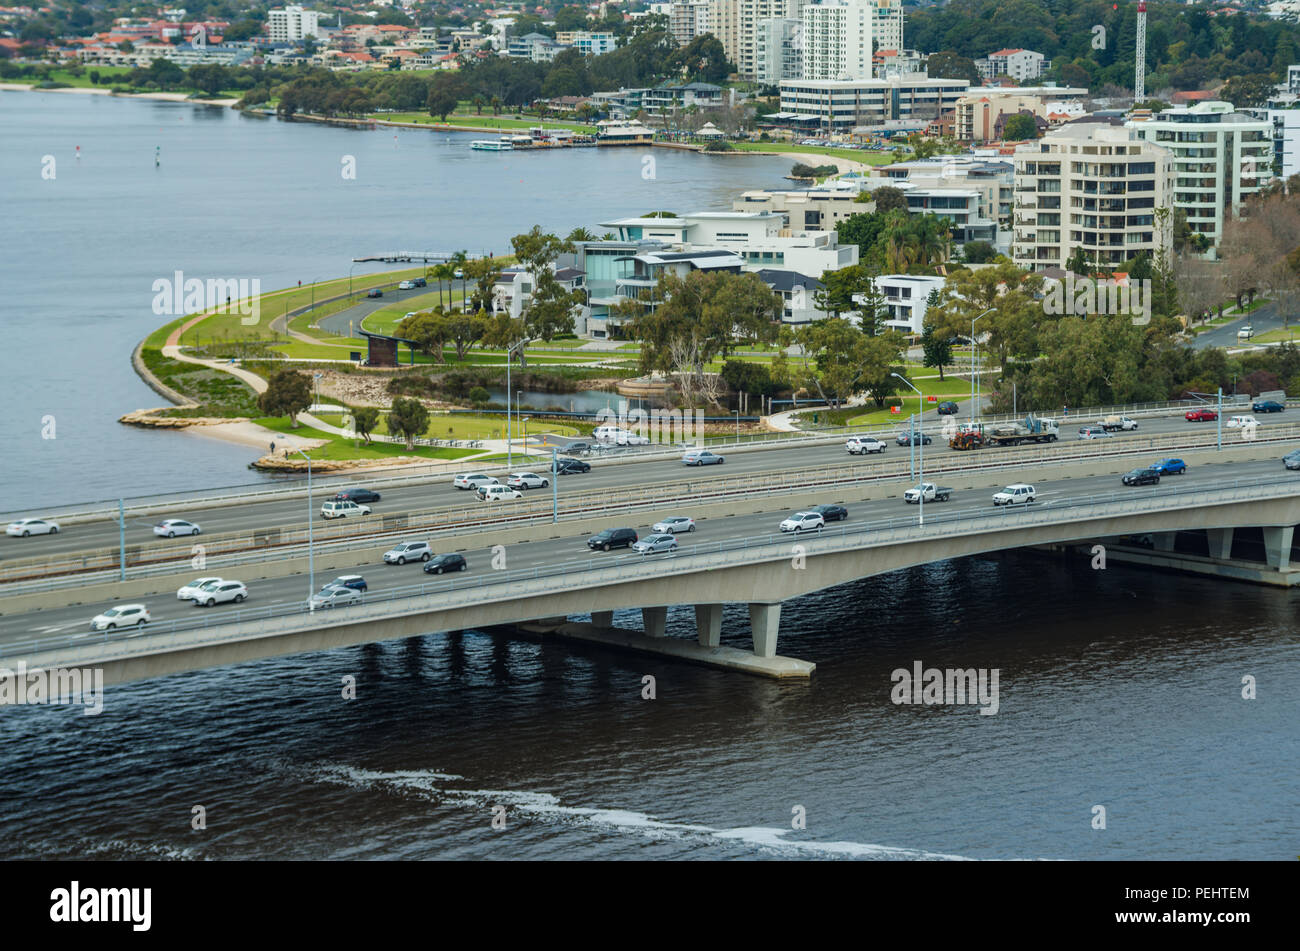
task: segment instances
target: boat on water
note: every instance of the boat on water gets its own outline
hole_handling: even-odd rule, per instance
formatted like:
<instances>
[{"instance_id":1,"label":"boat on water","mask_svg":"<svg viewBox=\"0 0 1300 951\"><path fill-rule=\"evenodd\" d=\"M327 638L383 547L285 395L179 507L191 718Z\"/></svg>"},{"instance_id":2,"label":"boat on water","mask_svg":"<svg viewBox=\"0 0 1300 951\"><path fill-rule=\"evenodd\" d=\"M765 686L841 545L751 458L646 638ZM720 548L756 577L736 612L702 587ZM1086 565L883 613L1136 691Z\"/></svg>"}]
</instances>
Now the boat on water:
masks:
<instances>
[{"instance_id":1,"label":"boat on water","mask_svg":"<svg viewBox=\"0 0 1300 951\"><path fill-rule=\"evenodd\" d=\"M490 139L486 140L474 140L470 143L471 149L489 151L505 151L512 150L513 146L511 142L504 139Z\"/></svg>"}]
</instances>

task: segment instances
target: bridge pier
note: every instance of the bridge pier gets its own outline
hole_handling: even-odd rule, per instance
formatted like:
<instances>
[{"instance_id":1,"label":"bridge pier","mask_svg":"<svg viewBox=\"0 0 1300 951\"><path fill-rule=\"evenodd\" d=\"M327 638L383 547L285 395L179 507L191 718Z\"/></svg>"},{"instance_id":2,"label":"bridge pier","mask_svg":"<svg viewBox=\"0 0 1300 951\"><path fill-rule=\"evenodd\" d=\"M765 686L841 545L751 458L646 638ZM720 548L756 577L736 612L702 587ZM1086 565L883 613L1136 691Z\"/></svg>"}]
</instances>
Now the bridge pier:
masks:
<instances>
[{"instance_id":1,"label":"bridge pier","mask_svg":"<svg viewBox=\"0 0 1300 951\"><path fill-rule=\"evenodd\" d=\"M600 611L591 613L591 623L597 627L608 628L613 627L613 611Z\"/></svg>"},{"instance_id":2,"label":"bridge pier","mask_svg":"<svg viewBox=\"0 0 1300 951\"><path fill-rule=\"evenodd\" d=\"M720 643L720 634L723 604L696 604L695 609L696 625L699 645L703 647L718 647Z\"/></svg>"},{"instance_id":3,"label":"bridge pier","mask_svg":"<svg viewBox=\"0 0 1300 951\"><path fill-rule=\"evenodd\" d=\"M756 657L771 658L776 656L777 637L781 610L781 602L773 604L750 603L749 608L753 646L753 652Z\"/></svg>"},{"instance_id":4,"label":"bridge pier","mask_svg":"<svg viewBox=\"0 0 1300 951\"><path fill-rule=\"evenodd\" d=\"M642 608L643 628L645 635L651 637L665 637L667 608L666 606Z\"/></svg>"},{"instance_id":5,"label":"bridge pier","mask_svg":"<svg viewBox=\"0 0 1300 951\"><path fill-rule=\"evenodd\" d=\"M1170 552L1174 550L1176 537L1177 532L1158 532L1152 534L1152 538L1153 548L1158 551Z\"/></svg>"},{"instance_id":6,"label":"bridge pier","mask_svg":"<svg viewBox=\"0 0 1300 951\"><path fill-rule=\"evenodd\" d=\"M1211 558L1225 561L1230 559L1235 530L1230 528L1206 530L1209 554Z\"/></svg>"},{"instance_id":7,"label":"bridge pier","mask_svg":"<svg viewBox=\"0 0 1300 951\"><path fill-rule=\"evenodd\" d=\"M1289 561L1294 535L1294 526L1266 527L1262 529L1267 562L1270 568L1281 571L1289 571Z\"/></svg>"}]
</instances>

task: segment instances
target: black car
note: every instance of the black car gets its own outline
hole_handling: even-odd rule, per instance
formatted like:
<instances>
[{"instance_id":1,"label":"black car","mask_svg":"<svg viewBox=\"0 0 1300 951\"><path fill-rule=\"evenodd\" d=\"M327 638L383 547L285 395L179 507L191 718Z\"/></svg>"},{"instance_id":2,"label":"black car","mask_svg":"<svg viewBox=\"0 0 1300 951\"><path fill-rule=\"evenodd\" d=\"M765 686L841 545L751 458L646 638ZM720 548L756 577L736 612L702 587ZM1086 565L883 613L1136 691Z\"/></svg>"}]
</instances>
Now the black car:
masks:
<instances>
[{"instance_id":1,"label":"black car","mask_svg":"<svg viewBox=\"0 0 1300 951\"><path fill-rule=\"evenodd\" d=\"M845 520L848 514L847 509L843 506L831 504L820 504L805 510L821 514L825 522Z\"/></svg>"},{"instance_id":2,"label":"black car","mask_svg":"<svg viewBox=\"0 0 1300 951\"><path fill-rule=\"evenodd\" d=\"M1160 475L1158 471L1152 468L1141 468L1130 471L1121 478L1124 485L1135 485L1158 484L1160 480Z\"/></svg>"},{"instance_id":3,"label":"black car","mask_svg":"<svg viewBox=\"0 0 1300 951\"><path fill-rule=\"evenodd\" d=\"M911 445L912 434L909 432L899 433L896 441L899 446L907 446ZM916 441L922 445L931 445L932 439L928 434L921 434Z\"/></svg>"},{"instance_id":4,"label":"black car","mask_svg":"<svg viewBox=\"0 0 1300 951\"><path fill-rule=\"evenodd\" d=\"M629 547L638 540L636 530L629 528L616 528L614 529L607 529L587 539L587 544L590 549L607 551L619 547Z\"/></svg>"},{"instance_id":5,"label":"black car","mask_svg":"<svg viewBox=\"0 0 1300 951\"><path fill-rule=\"evenodd\" d=\"M382 289L375 288L371 289L367 292L367 298L382 298L384 295Z\"/></svg>"},{"instance_id":6,"label":"black car","mask_svg":"<svg viewBox=\"0 0 1300 951\"><path fill-rule=\"evenodd\" d=\"M424 564L423 572L433 574L440 574L453 571L462 571L467 569L467 561L462 555L455 553L446 553L436 556Z\"/></svg>"},{"instance_id":7,"label":"black car","mask_svg":"<svg viewBox=\"0 0 1300 951\"><path fill-rule=\"evenodd\" d=\"M941 415L954 415L958 413L958 406L956 402L952 401L943 401L938 404L937 409L937 413Z\"/></svg>"},{"instance_id":8,"label":"black car","mask_svg":"<svg viewBox=\"0 0 1300 951\"><path fill-rule=\"evenodd\" d=\"M1285 468L1289 470L1300 470L1300 450L1294 450L1283 457Z\"/></svg>"},{"instance_id":9,"label":"black car","mask_svg":"<svg viewBox=\"0 0 1300 951\"><path fill-rule=\"evenodd\" d=\"M587 473L591 471L590 464L579 460L560 457L556 460L555 471L558 474Z\"/></svg>"},{"instance_id":10,"label":"black car","mask_svg":"<svg viewBox=\"0 0 1300 951\"><path fill-rule=\"evenodd\" d=\"M359 504L367 504L380 501L382 495L371 490L363 488L350 488L339 492L333 497L337 501L349 500Z\"/></svg>"},{"instance_id":11,"label":"black car","mask_svg":"<svg viewBox=\"0 0 1300 951\"><path fill-rule=\"evenodd\" d=\"M594 449L593 444L588 442L578 441L570 444L564 447L564 451L572 453L589 453Z\"/></svg>"},{"instance_id":12,"label":"black car","mask_svg":"<svg viewBox=\"0 0 1300 951\"><path fill-rule=\"evenodd\" d=\"M1253 412L1260 413L1266 413L1283 412L1285 408L1284 404L1272 400L1253 402L1252 407Z\"/></svg>"},{"instance_id":13,"label":"black car","mask_svg":"<svg viewBox=\"0 0 1300 951\"><path fill-rule=\"evenodd\" d=\"M427 287L427 282L425 278L420 277L418 278L414 278L412 282L415 287Z\"/></svg>"}]
</instances>

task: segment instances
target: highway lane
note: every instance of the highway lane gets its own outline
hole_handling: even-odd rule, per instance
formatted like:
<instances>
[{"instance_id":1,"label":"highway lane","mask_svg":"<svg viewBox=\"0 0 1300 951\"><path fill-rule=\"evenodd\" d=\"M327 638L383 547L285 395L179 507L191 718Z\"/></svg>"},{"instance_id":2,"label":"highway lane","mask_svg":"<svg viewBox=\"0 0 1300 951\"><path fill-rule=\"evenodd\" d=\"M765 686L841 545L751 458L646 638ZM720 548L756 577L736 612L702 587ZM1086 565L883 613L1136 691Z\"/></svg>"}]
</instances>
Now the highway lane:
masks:
<instances>
[{"instance_id":1,"label":"highway lane","mask_svg":"<svg viewBox=\"0 0 1300 951\"><path fill-rule=\"evenodd\" d=\"M721 467L686 468L676 457L608 466L593 458L591 473L559 476L559 493L584 493L600 489L615 490L677 484L698 477L762 473L773 469L813 467L861 461L864 465L883 459L905 462L911 450L896 445L892 437L901 427L889 430L888 448L882 455L848 456L841 442L819 446L776 447L768 449L729 453L725 447L715 450L727 459ZM164 516L128 517L126 544L150 546L168 541L152 534L152 526L166 517L188 518L200 525L205 534L304 526L309 509L306 497L250 502L188 512L180 507ZM23 538L0 536L0 561L37 555L54 555L117 547L119 538L115 520L64 526L58 535ZM432 482L381 489L382 501L371 505L374 515L481 505L471 492L452 487L450 476L441 476ZM1213 433L1214 423L1188 423L1180 416L1143 419L1137 432L1117 433L1113 439L1100 441L1099 449L1155 434L1178 433ZM953 454L939 434L939 424L927 425L935 441L925 449L926 460L945 459ZM1062 442L1075 441L1078 427L1095 421L1071 417L1065 422ZM1287 413L1260 417L1260 430L1290 421ZM331 495L323 492L313 497L310 509L316 524L324 523L319 514L320 504ZM549 498L549 488L524 493L529 498ZM1241 439L1235 430L1224 429L1224 441ZM502 478L503 470L483 466L483 470ZM978 451L990 455L1004 451L996 447ZM534 466L531 470L545 475L546 466ZM202 534L192 541L202 544Z\"/></svg>"},{"instance_id":2,"label":"highway lane","mask_svg":"<svg viewBox=\"0 0 1300 951\"><path fill-rule=\"evenodd\" d=\"M1167 477L1155 486L1128 487L1121 484L1118 476L1106 475L1035 483L1040 509L1070 498L1113 493L1118 497L1159 493L1172 486L1213 485L1231 478L1257 478L1274 474L1279 479L1295 479L1300 493L1300 478L1284 470L1278 461L1264 460L1246 463L1205 465L1189 469L1185 475ZM107 604L55 608L0 617L0 644L77 635L104 637L88 631L89 620ZM517 544L505 549L507 570L562 563L590 563L603 566L612 562L671 557L666 554L642 556L625 552L591 552L585 545L586 534ZM776 534L778 523L792 508L762 514L699 520L697 532L678 536L684 548L699 543ZM439 579L424 574L418 562L403 566L385 565L376 557L349 568L317 574L317 588L341 574L363 574L372 593ZM838 501L848 505L850 523L917 515L917 507L905 504L900 497L847 503L832 492L812 493L801 505ZM254 582L244 607L253 608L279 603L300 603L308 596L308 579L300 575ZM1008 473L1002 481L994 481L991 473L981 488L957 493L949 503L928 503L926 510L940 515L992 511L991 495L1015 477ZM241 607L233 604L202 608L167 595L144 598L156 622L208 617L214 619ZM434 545L436 551L459 551L465 555L470 568L452 579L473 578L493 570L490 549L456 548L449 541L446 548ZM622 521L611 520L609 527L633 526L643 538L655 520L672 514L691 515L689 507ZM75 590L68 591L69 599L76 598ZM832 532L842 523L830 523ZM900 496L905 483L896 485Z\"/></svg>"}]
</instances>

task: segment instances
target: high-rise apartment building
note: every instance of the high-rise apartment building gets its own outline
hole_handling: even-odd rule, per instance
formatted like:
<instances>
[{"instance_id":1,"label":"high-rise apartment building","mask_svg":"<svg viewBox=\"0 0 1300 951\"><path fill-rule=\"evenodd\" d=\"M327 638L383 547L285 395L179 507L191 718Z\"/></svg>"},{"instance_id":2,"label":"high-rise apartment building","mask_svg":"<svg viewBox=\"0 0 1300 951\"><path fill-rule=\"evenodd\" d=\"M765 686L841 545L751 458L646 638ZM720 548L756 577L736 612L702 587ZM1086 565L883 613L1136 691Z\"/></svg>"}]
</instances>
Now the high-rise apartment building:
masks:
<instances>
[{"instance_id":1,"label":"high-rise apartment building","mask_svg":"<svg viewBox=\"0 0 1300 951\"><path fill-rule=\"evenodd\" d=\"M796 79L801 77L802 33L802 20L793 18L772 18L759 21L756 31L756 81L774 86L787 79Z\"/></svg>"},{"instance_id":2,"label":"high-rise apartment building","mask_svg":"<svg viewBox=\"0 0 1300 951\"><path fill-rule=\"evenodd\" d=\"M678 46L686 46L699 35L710 32L709 23L709 0L685 0L685 2L675 2L670 5L669 16L669 29Z\"/></svg>"},{"instance_id":3,"label":"high-rise apartment building","mask_svg":"<svg viewBox=\"0 0 1300 951\"><path fill-rule=\"evenodd\" d=\"M297 42L309 36L317 37L320 35L318 20L319 14L313 10L307 10L300 6L295 5L280 9L269 10L267 17L269 39L273 42Z\"/></svg>"},{"instance_id":4,"label":"high-rise apartment building","mask_svg":"<svg viewBox=\"0 0 1300 951\"><path fill-rule=\"evenodd\" d=\"M739 76L744 79L755 79L757 75L757 33L759 21L775 18L798 18L806 0L709 0L709 31L719 39L729 60L735 64Z\"/></svg>"},{"instance_id":5,"label":"high-rise apartment building","mask_svg":"<svg viewBox=\"0 0 1300 951\"><path fill-rule=\"evenodd\" d=\"M802 12L803 30L802 80L867 80L872 78L872 29L876 0L823 0L804 7Z\"/></svg>"}]
</instances>

